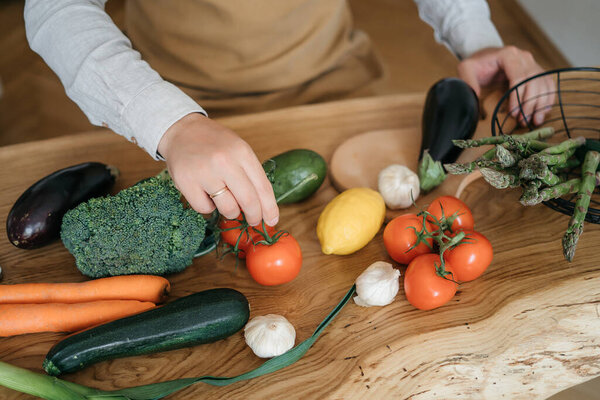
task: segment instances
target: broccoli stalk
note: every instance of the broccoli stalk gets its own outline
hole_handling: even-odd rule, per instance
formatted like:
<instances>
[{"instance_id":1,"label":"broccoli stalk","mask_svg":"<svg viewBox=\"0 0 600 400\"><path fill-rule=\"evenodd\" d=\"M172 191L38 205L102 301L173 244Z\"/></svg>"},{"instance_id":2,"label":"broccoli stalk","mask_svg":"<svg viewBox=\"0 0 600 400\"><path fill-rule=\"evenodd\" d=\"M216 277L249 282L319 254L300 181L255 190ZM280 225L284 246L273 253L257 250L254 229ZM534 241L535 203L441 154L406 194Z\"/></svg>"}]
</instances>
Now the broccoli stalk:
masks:
<instances>
[{"instance_id":1,"label":"broccoli stalk","mask_svg":"<svg viewBox=\"0 0 600 400\"><path fill-rule=\"evenodd\" d=\"M94 278L117 275L136 274L162 275L181 271L191 264L193 257L204 237L206 224L202 215L189 208L183 206L180 193L175 187L168 174L162 173L154 177L149 178L121 191L117 195L92 199L67 212L63 218L61 229L61 238L65 246L75 258L77 267L84 275Z\"/></svg>"}]
</instances>

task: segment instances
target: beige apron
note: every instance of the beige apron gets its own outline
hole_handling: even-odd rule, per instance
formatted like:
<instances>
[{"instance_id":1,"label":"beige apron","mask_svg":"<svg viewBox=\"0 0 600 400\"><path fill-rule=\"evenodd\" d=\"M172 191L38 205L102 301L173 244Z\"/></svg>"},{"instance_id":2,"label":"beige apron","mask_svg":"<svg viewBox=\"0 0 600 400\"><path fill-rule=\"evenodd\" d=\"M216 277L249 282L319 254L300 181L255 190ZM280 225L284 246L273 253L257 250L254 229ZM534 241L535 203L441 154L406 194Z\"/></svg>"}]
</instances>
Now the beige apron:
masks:
<instances>
[{"instance_id":1,"label":"beige apron","mask_svg":"<svg viewBox=\"0 0 600 400\"><path fill-rule=\"evenodd\" d=\"M148 63L167 80L174 83L191 96L212 115L252 112L294 105L318 102L343 97L364 86L381 75L381 67L371 48L369 39L363 32L353 29L351 12L345 0L128 0L126 11L126 31L134 46Z\"/></svg>"}]
</instances>

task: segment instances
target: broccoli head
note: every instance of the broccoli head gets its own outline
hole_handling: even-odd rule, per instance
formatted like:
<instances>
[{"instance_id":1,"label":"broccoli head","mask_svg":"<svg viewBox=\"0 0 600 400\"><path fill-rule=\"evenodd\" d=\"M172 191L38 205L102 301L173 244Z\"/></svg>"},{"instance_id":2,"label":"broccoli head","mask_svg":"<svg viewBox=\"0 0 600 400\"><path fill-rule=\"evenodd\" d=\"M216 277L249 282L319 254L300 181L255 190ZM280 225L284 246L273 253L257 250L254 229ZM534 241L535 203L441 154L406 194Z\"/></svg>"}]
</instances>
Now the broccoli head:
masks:
<instances>
[{"instance_id":1,"label":"broccoli head","mask_svg":"<svg viewBox=\"0 0 600 400\"><path fill-rule=\"evenodd\" d=\"M180 199L181 195L168 175L160 174L121 191L117 195L91 199L67 212L63 217L61 229L61 238L65 246L75 258L77 267L84 275L94 278L117 275L136 274L162 275L181 271L192 263L193 256L204 238L206 223L202 215L189 208L185 208Z\"/></svg>"}]
</instances>

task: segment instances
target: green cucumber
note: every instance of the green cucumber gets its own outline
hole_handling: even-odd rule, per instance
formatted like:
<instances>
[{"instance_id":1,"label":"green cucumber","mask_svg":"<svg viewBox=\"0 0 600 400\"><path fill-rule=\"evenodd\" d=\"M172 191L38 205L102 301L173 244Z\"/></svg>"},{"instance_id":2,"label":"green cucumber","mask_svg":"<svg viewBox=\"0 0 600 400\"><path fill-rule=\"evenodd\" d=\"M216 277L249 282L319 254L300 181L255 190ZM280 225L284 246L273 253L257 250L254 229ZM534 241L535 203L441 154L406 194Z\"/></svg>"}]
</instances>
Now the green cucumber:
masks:
<instances>
[{"instance_id":1,"label":"green cucumber","mask_svg":"<svg viewBox=\"0 0 600 400\"><path fill-rule=\"evenodd\" d=\"M243 328L249 319L249 305L245 296L236 290L225 288L219 288L196 293L180 298L161 307L94 327L67 337L52 347L43 363L44 370L52 376L74 372L101 361L118 358L159 352L212 342L228 337Z\"/></svg>"},{"instance_id":2,"label":"green cucumber","mask_svg":"<svg viewBox=\"0 0 600 400\"><path fill-rule=\"evenodd\" d=\"M295 149L283 153L263 162L263 168L272 184L275 196L279 204L287 204L299 202L311 196L322 185L327 173L327 165L324 159L317 153L311 150L303 149Z\"/></svg>"}]
</instances>

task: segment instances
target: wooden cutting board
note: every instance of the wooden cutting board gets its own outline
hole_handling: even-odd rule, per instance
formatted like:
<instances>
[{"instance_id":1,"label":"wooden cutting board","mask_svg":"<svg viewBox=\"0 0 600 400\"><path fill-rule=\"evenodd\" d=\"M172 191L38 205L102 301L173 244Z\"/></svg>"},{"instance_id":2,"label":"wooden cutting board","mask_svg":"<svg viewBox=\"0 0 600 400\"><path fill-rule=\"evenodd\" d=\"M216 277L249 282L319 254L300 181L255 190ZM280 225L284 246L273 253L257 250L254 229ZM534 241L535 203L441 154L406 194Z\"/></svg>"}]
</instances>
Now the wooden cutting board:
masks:
<instances>
[{"instance_id":1,"label":"wooden cutting board","mask_svg":"<svg viewBox=\"0 0 600 400\"><path fill-rule=\"evenodd\" d=\"M381 170L390 165L395 164L404 165L416 173L421 139L421 133L419 127L409 127L401 129L394 129L370 131L356 135L344 141L333 153L330 164L330 177L333 184L339 192L355 187L369 187L378 191L378 175Z\"/></svg>"},{"instance_id":2,"label":"wooden cutting board","mask_svg":"<svg viewBox=\"0 0 600 400\"><path fill-rule=\"evenodd\" d=\"M169 398L173 399L317 399L434 399L499 398L522 399L541 398L600 374L600 317L600 266L597 249L600 227L587 224L572 264L563 261L560 240L569 218L542 206L527 208L520 206L515 192L492 190L480 181L466 189L463 198L471 207L476 220L476 228L489 238L495 249L494 262L479 280L462 285L454 300L441 308L427 312L416 310L406 302L402 288L393 304L382 308L363 308L349 303L301 361L277 373L220 388L199 383ZM232 287L244 293L251 303L251 315L282 314L296 327L298 342L307 338L368 265L377 260L390 261L383 246L381 232L364 248L351 256L324 256L314 230L321 210L338 193L327 179L321 189L304 203L282 206L280 228L290 231L300 242L304 258L302 270L292 283L277 287L263 287L253 282L242 262L237 268L232 257L220 261L212 254L198 259L182 273L168 277L172 284L172 299L209 288ZM416 129L419 125L424 94L362 99L296 108L221 120L251 143L261 160L293 148L312 148L330 161L335 148L348 138L367 131ZM54 170L80 162L94 160L116 165L123 172L114 190L119 190L161 170L165 164L151 160L146 154L121 137L102 131L0 148L1 171L0 212L4 219L16 198L34 181ZM206 374L233 376L262 364L245 345L241 332L219 342L157 354L103 362L64 378L106 390ZM38 282L73 282L85 280L60 242L35 250L19 250L7 242L4 222L0 226L0 259L5 283ZM0 339L0 360L40 372L45 354L64 334L43 333ZM449 179L434 195L453 193L460 179ZM0 387L0 399L31 398ZM476 135L489 134L489 123L483 120ZM417 202L421 207L429 201L427 195Z\"/></svg>"}]
</instances>

